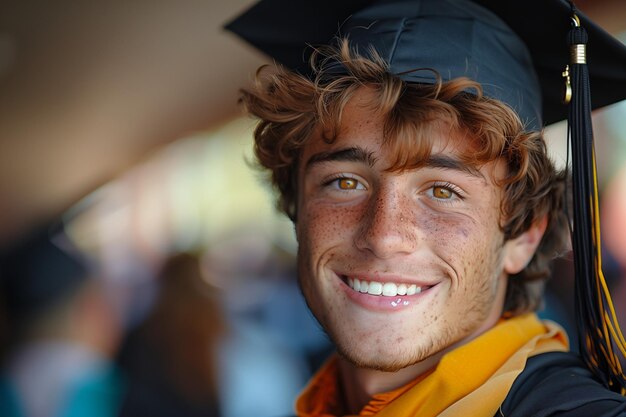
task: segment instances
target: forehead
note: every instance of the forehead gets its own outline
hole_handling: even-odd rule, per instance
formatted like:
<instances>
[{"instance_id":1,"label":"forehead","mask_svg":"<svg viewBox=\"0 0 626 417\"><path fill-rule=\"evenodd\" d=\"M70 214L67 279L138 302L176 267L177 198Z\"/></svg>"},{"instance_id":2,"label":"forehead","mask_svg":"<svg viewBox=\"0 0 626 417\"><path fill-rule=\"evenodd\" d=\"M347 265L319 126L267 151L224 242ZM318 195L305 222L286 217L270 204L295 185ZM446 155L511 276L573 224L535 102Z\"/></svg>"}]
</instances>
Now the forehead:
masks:
<instances>
[{"instance_id":1,"label":"forehead","mask_svg":"<svg viewBox=\"0 0 626 417\"><path fill-rule=\"evenodd\" d=\"M313 155L319 152L326 152L350 146L358 146L374 152L377 159L385 159L390 170L399 170L417 168L421 161L427 160L431 154L447 154L454 155L460 159L470 159L477 146L477 141L473 139L469 132L453 126L450 120L434 114L425 122L418 122L411 118L411 113L405 114L400 118L395 118L379 110L381 98L375 89L361 86L344 106L339 123L335 130L336 134L330 139L326 139L329 135L321 128L307 141L300 159L305 163Z\"/></svg>"}]
</instances>

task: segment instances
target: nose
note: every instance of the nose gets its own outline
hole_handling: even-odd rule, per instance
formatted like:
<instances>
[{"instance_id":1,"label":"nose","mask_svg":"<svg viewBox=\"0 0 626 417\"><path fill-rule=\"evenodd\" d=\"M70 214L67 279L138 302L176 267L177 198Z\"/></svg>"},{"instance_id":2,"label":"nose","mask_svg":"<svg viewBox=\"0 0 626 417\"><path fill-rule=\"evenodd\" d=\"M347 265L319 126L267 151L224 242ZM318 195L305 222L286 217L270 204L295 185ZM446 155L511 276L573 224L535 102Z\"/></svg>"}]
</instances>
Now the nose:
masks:
<instances>
[{"instance_id":1,"label":"nose","mask_svg":"<svg viewBox=\"0 0 626 417\"><path fill-rule=\"evenodd\" d=\"M415 221L412 207L414 203L409 196L403 195L399 190L389 189L379 189L368 202L367 207L363 214L359 225L359 229L355 237L355 244L358 249L371 252L377 257L383 259L391 258L395 255L413 253L417 248L419 237L418 227Z\"/></svg>"}]
</instances>

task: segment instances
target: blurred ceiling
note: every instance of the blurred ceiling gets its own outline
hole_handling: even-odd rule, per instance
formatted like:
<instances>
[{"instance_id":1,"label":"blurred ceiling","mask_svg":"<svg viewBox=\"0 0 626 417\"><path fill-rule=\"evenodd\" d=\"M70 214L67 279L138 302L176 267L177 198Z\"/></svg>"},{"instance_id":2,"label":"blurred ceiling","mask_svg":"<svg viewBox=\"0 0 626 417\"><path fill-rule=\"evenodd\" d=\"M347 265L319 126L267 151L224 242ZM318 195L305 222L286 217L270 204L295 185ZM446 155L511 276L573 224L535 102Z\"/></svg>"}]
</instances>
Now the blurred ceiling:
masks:
<instances>
[{"instance_id":1,"label":"blurred ceiling","mask_svg":"<svg viewBox=\"0 0 626 417\"><path fill-rule=\"evenodd\" d=\"M188 136L194 131L211 129L241 114L236 101L238 88L249 83L256 68L266 61L264 57L222 29L222 25L252 4L253 0L117 1L106 2L61 0L50 2L25 0L4 3L0 15L0 242L42 221L53 218L94 189L115 177L165 143ZM578 7L612 33L626 31L626 3L622 0L589 0L576 2Z\"/></svg>"}]
</instances>

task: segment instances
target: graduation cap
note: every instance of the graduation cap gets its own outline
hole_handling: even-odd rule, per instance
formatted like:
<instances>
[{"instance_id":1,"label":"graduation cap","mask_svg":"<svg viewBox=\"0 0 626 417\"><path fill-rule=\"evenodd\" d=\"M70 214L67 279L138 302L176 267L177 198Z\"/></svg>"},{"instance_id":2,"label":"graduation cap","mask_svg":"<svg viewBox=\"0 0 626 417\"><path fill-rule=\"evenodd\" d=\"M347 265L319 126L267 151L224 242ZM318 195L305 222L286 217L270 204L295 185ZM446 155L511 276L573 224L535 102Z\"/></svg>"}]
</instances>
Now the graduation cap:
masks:
<instances>
[{"instance_id":1,"label":"graduation cap","mask_svg":"<svg viewBox=\"0 0 626 417\"><path fill-rule=\"evenodd\" d=\"M332 44L338 36L348 38L351 46L364 55L372 46L388 64L390 72L409 82L433 84L436 80L428 71L415 71L420 68L435 69L444 81L462 76L468 77L480 83L486 96L500 100L513 108L529 130L541 130L543 126L568 118L572 151L572 168L574 208L572 237L575 259L577 310L582 356L589 367L610 389L626 394L626 377L620 366L619 353L626 357L626 342L620 331L601 268L598 202L590 111L626 98L626 47L578 11L571 1L557 0L502 1L498 0L374 0L327 1L262 0L225 27L289 68L305 75L310 73L308 58L315 46Z\"/></svg>"}]
</instances>

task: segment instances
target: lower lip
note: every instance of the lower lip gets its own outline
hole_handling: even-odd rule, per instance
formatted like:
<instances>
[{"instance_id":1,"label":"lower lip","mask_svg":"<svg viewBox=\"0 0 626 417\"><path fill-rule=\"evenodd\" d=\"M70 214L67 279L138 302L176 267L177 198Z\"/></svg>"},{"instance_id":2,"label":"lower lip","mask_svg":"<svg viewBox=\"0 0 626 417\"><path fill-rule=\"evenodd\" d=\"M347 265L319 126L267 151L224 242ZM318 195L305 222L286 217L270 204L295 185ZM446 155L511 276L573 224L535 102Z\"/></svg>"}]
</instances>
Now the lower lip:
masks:
<instances>
[{"instance_id":1,"label":"lower lip","mask_svg":"<svg viewBox=\"0 0 626 417\"><path fill-rule=\"evenodd\" d=\"M349 287L342 279L338 277L341 289L346 293L350 300L363 307L370 310L387 311L401 311L410 307L424 298L429 296L437 286L437 285L432 286L418 293L411 295L397 295L393 297L363 293L358 292Z\"/></svg>"}]
</instances>

